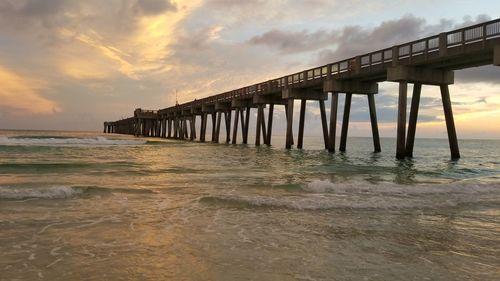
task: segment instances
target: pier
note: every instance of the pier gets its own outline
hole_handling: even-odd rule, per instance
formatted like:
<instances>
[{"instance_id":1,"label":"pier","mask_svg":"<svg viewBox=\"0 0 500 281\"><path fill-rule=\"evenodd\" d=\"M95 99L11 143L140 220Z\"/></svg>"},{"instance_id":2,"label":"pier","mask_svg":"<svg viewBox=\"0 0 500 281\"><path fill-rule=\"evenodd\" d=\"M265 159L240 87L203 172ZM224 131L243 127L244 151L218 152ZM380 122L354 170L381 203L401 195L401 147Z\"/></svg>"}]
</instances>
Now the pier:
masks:
<instances>
[{"instance_id":1,"label":"pier","mask_svg":"<svg viewBox=\"0 0 500 281\"><path fill-rule=\"evenodd\" d=\"M452 108L449 85L454 84L454 71L491 64L500 66L500 19L490 21L440 34L350 58L223 93L158 110L149 110L135 109L133 117L117 121L104 123L104 133L129 134L139 136L169 138L205 142L208 119L212 124L211 142L217 143L222 142L236 144L241 132L241 142L247 145L251 112L255 109L257 113L255 145L271 145L274 108L278 106L284 106L287 123L286 138L286 148L291 149L295 144L300 150L303 146L306 106L308 101L318 102L321 115L321 122L325 149L333 153L336 149L336 132L339 96L343 95L345 99L339 148L340 151L346 151L352 95L362 95L366 97L370 115L374 152L381 152L375 98L378 93L378 83L386 81L399 83L399 93L397 122L396 155L398 159L413 157L413 153L422 85L432 85L440 88L451 156L452 160L460 158L460 154ZM295 142L293 132L294 100L300 100L298 135ZM413 92L409 114L409 121L407 125L407 94L409 84L413 84ZM325 102L331 94L330 115L327 119ZM225 122L225 138L220 139L222 117ZM199 135L195 130L198 118L201 123ZM268 108L268 117L265 116L264 108Z\"/></svg>"}]
</instances>

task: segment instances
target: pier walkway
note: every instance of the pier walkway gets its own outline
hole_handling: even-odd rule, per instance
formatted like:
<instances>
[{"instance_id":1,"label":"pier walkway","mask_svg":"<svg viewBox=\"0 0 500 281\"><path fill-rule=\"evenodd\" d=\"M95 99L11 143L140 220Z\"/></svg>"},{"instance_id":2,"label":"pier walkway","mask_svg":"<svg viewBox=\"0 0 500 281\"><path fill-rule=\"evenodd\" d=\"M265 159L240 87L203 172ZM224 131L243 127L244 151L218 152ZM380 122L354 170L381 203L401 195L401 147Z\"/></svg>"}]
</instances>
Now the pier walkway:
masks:
<instances>
[{"instance_id":1,"label":"pier walkway","mask_svg":"<svg viewBox=\"0 0 500 281\"><path fill-rule=\"evenodd\" d=\"M243 143L247 144L251 109L257 109L257 120L255 145L270 145L272 140L273 112L276 105L284 106L287 120L286 148L291 148L294 144L293 127L294 100L301 100L297 148L303 148L306 102L310 99L319 103L325 148L335 153L336 131L339 95L344 93L345 97L339 151L345 151L347 140L352 95L363 95L367 96L375 152L381 152L375 101L379 82L388 81L399 83L399 94L397 122L397 140L396 157L400 159L413 156L413 149L422 85L433 85L440 88L451 154L452 159L460 158L460 154L453 115L449 89L449 85L454 83L454 70L493 64L500 67L500 19L491 21L436 35L343 60L219 94L155 111L136 109L133 117L122 120L104 123L104 131L109 133L132 134L140 136L169 138L205 141L208 118L212 123L212 142L220 142L221 118L225 120L225 142L236 144L240 129ZM408 84L414 84L408 125L407 122L407 94ZM330 116L328 122L325 107L325 102L331 94ZM201 128L197 139L196 124L198 115L201 119ZM267 121L263 110L268 107Z\"/></svg>"}]
</instances>

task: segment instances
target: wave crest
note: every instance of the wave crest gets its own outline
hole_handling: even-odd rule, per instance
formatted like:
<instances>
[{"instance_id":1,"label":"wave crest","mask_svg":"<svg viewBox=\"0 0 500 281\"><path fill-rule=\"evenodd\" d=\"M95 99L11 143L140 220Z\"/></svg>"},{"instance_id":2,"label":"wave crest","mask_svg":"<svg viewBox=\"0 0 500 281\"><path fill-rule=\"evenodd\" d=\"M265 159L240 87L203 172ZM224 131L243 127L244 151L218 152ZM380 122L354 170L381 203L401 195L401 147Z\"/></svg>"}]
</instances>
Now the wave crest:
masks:
<instances>
[{"instance_id":1,"label":"wave crest","mask_svg":"<svg viewBox=\"0 0 500 281\"><path fill-rule=\"evenodd\" d=\"M81 189L67 186L57 186L45 188L21 188L1 187L0 185L0 199L15 200L30 199L34 198L45 199L64 199L74 197L83 194L85 190Z\"/></svg>"},{"instance_id":2,"label":"wave crest","mask_svg":"<svg viewBox=\"0 0 500 281\"><path fill-rule=\"evenodd\" d=\"M238 195L216 194L200 198L200 203L231 208L247 208L252 209L259 208L305 210L355 209L416 210L450 208L455 208L471 204L500 204L500 184L457 184L410 186L390 184L373 185L332 183L328 181L315 181L303 187L304 192L265 196L254 194Z\"/></svg>"},{"instance_id":3,"label":"wave crest","mask_svg":"<svg viewBox=\"0 0 500 281\"><path fill-rule=\"evenodd\" d=\"M90 138L52 137L0 137L0 145L15 146L52 145L142 145L148 143L144 140L132 140L110 139L103 137Z\"/></svg>"},{"instance_id":4,"label":"wave crest","mask_svg":"<svg viewBox=\"0 0 500 281\"><path fill-rule=\"evenodd\" d=\"M101 195L117 193L132 194L154 194L154 190L144 189L112 188L92 186L67 186L35 187L12 187L0 186L0 200L13 200L36 199L67 199L77 197L79 196L94 195L100 194Z\"/></svg>"}]
</instances>

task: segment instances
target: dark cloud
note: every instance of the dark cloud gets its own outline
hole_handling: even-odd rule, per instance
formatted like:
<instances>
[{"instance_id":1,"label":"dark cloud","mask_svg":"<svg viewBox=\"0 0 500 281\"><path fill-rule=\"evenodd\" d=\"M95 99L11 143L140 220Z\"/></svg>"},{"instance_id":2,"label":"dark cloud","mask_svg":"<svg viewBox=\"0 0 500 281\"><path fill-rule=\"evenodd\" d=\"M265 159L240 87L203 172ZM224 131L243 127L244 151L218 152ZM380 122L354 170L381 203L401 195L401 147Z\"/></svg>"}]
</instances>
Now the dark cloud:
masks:
<instances>
[{"instance_id":1,"label":"dark cloud","mask_svg":"<svg viewBox=\"0 0 500 281\"><path fill-rule=\"evenodd\" d=\"M56 14L63 8L67 2L60 0L46 0L42 1L38 0L29 0L18 10L19 13L28 17L44 17Z\"/></svg>"},{"instance_id":2,"label":"dark cloud","mask_svg":"<svg viewBox=\"0 0 500 281\"><path fill-rule=\"evenodd\" d=\"M473 19L467 16L461 24L450 20L441 20L438 24L432 25L427 24L425 19L416 17L413 15L406 15L401 18L396 20L384 21L380 25L373 28L365 28L358 26L347 26L341 29L326 30L322 29L315 31L304 30L300 31L286 31L277 29L273 29L260 35L249 38L248 43L252 45L260 45L275 49L282 53L290 53L310 52L321 49L317 54L316 64L319 64L344 59L365 53L395 45L436 34L443 31L461 27L484 21L490 18L485 15L481 15Z\"/></svg>"},{"instance_id":3,"label":"dark cloud","mask_svg":"<svg viewBox=\"0 0 500 281\"><path fill-rule=\"evenodd\" d=\"M330 45L335 48L322 50L319 54L321 60L325 60L342 59L377 49L412 40L423 33L425 20L411 15L406 15L400 19L392 21L386 21L377 27L370 29L366 29L359 26L348 26L341 29L328 30L320 30L312 32L305 30L298 32L292 32L282 31L274 29L263 34L249 39L248 43L255 45L263 45L277 49L282 53L310 52Z\"/></svg>"},{"instance_id":4,"label":"dark cloud","mask_svg":"<svg viewBox=\"0 0 500 281\"><path fill-rule=\"evenodd\" d=\"M449 20L442 19L438 24L432 25L427 24L425 19L416 17L412 15L407 15L399 19L382 22L380 25L372 29L366 29L358 27L346 27L342 30L337 32L340 34L336 40L331 42L335 47L322 50L317 55L316 63L319 64L340 60L396 45L437 34L444 31L455 29L485 21L491 18L485 15L479 15L473 20L469 17L465 17L463 22L459 23Z\"/></svg>"},{"instance_id":5,"label":"dark cloud","mask_svg":"<svg viewBox=\"0 0 500 281\"><path fill-rule=\"evenodd\" d=\"M167 11L176 11L177 7L175 3L169 0L136 0L138 1L134 4L133 8L137 13L145 15L157 15L163 13Z\"/></svg>"},{"instance_id":6,"label":"dark cloud","mask_svg":"<svg viewBox=\"0 0 500 281\"><path fill-rule=\"evenodd\" d=\"M224 0L210 0L206 2L208 6L219 8L225 8L237 6L238 7L245 6L250 6L254 7L257 5L265 4L266 2L267 1L259 0L248 0L244 1Z\"/></svg>"},{"instance_id":7,"label":"dark cloud","mask_svg":"<svg viewBox=\"0 0 500 281\"><path fill-rule=\"evenodd\" d=\"M175 43L172 44L172 47L177 50L182 51L200 51L201 49L209 47L208 44L209 43L219 35L217 34L221 31L221 27L217 26L208 26L195 31L188 33L180 34Z\"/></svg>"},{"instance_id":8,"label":"dark cloud","mask_svg":"<svg viewBox=\"0 0 500 281\"><path fill-rule=\"evenodd\" d=\"M78 6L78 2L70 2L62 0L28 0L23 2L19 1L7 1L9 0L0 2L0 24L3 29L13 28L18 29L30 28L38 26L49 28L58 25L64 25L67 21L67 12Z\"/></svg>"},{"instance_id":9,"label":"dark cloud","mask_svg":"<svg viewBox=\"0 0 500 281\"><path fill-rule=\"evenodd\" d=\"M262 45L277 49L283 53L294 53L308 51L313 51L328 45L337 40L338 34L334 31L330 31L320 30L312 33L305 30L297 32L290 32L277 30L275 29L258 36L251 38L248 42L254 45Z\"/></svg>"}]
</instances>

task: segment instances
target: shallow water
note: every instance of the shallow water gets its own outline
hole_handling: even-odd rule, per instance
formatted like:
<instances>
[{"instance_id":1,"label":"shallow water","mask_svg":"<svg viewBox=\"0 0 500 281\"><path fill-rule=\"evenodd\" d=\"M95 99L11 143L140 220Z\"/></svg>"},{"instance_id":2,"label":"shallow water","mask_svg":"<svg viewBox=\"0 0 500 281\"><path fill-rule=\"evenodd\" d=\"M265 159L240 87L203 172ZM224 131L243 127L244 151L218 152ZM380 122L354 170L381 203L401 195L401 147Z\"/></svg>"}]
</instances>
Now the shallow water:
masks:
<instances>
[{"instance_id":1,"label":"shallow water","mask_svg":"<svg viewBox=\"0 0 500 281\"><path fill-rule=\"evenodd\" d=\"M500 141L464 140L460 142L463 159L450 162L446 140L417 140L414 160L394 160L394 139L382 139L382 153L373 155L371 139L349 138L348 153L332 155L322 150L321 138L305 139L306 150L285 150L279 137L273 147L204 144L154 139L141 139L125 136L62 132L0 132L0 280L426 280L498 280L500 271Z\"/></svg>"}]
</instances>

